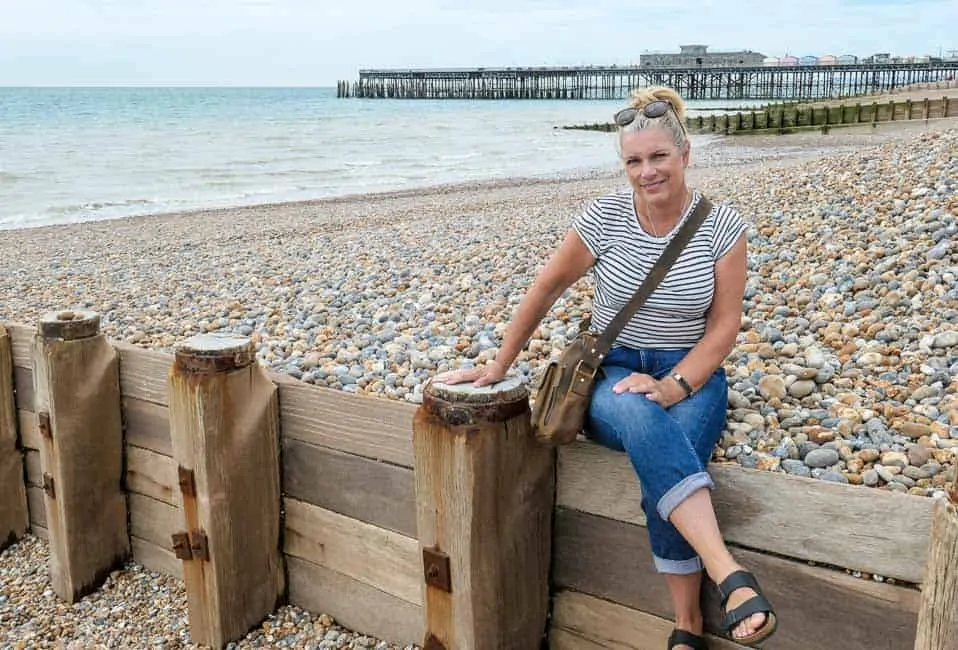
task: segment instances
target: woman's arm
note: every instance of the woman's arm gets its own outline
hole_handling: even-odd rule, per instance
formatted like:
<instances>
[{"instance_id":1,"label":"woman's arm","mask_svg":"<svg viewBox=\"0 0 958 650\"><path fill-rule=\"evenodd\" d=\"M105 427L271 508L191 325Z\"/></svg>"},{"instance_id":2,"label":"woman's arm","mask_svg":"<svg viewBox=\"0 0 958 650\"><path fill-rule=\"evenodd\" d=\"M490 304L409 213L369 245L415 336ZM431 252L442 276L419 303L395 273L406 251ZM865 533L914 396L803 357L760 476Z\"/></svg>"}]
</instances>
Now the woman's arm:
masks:
<instances>
[{"instance_id":1,"label":"woman's arm","mask_svg":"<svg viewBox=\"0 0 958 650\"><path fill-rule=\"evenodd\" d=\"M715 265L715 293L707 317L705 334L674 369L695 389L704 384L723 362L733 347L741 324L742 306L746 281L747 263L747 245L744 233L733 246ZM665 377L659 380L649 378L649 382L631 383L617 391L629 390L646 393L649 398L666 407L678 402L687 397L684 389L673 377Z\"/></svg>"},{"instance_id":2,"label":"woman's arm","mask_svg":"<svg viewBox=\"0 0 958 650\"><path fill-rule=\"evenodd\" d=\"M502 344L494 361L477 368L454 371L440 374L435 380L450 384L472 381L477 387L487 385L501 380L542 319L561 294L585 273L594 263L594 258L575 230L570 230L562 243L538 274L532 285L521 301L506 330Z\"/></svg>"}]
</instances>

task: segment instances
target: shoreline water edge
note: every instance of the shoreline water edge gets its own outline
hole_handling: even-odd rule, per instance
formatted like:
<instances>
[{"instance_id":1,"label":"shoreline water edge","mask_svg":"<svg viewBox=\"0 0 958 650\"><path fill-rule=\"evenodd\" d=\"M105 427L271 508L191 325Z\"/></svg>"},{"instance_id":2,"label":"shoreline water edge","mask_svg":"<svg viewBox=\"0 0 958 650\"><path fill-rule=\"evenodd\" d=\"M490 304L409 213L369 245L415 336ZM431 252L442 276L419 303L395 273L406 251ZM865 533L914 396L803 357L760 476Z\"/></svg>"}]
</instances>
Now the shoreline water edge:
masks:
<instances>
[{"instance_id":1,"label":"shoreline water edge","mask_svg":"<svg viewBox=\"0 0 958 650\"><path fill-rule=\"evenodd\" d=\"M63 308L89 308L103 315L103 330L112 340L165 350L199 332L233 332L253 338L260 363L309 383L376 398L417 402L424 382L440 370L493 359L507 321L529 283L579 211L593 198L626 184L622 174L596 171L575 178L495 181L294 203L162 215L5 231L0 239L0 275L6 279L0 320L33 324L43 312ZM958 130L952 121L831 133L721 140L694 152L690 182L714 200L730 202L749 222L749 275L741 331L726 365L730 385L728 426L713 457L716 462L938 498L958 467ZM115 638L189 648L182 584L135 566L111 578L106 588L71 609L44 592L46 543L29 538L4 552L0 568L21 579L0 612L13 611L13 599L31 603L30 612L6 616L0 642L55 647L46 625L79 642L105 643L93 619L104 611ZM558 355L590 307L590 282L584 279L560 298L517 361L514 372L530 383L548 359ZM327 616L285 607L236 647L267 647L286 634L293 648L312 638L385 650L394 646L337 628Z\"/></svg>"}]
</instances>

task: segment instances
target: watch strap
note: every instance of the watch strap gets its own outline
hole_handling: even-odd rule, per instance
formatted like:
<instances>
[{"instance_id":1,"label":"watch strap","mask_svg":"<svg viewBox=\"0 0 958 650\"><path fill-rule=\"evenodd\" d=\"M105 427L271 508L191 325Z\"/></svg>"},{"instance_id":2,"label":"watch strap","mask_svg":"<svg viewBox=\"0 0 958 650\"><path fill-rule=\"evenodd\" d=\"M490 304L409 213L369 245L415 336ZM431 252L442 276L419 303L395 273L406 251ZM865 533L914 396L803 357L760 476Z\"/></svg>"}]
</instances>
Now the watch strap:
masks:
<instances>
[{"instance_id":1,"label":"watch strap","mask_svg":"<svg viewBox=\"0 0 958 650\"><path fill-rule=\"evenodd\" d=\"M694 391L691 385L684 377L684 376L677 372L672 372L669 376L676 381L685 392L687 397L691 395Z\"/></svg>"}]
</instances>

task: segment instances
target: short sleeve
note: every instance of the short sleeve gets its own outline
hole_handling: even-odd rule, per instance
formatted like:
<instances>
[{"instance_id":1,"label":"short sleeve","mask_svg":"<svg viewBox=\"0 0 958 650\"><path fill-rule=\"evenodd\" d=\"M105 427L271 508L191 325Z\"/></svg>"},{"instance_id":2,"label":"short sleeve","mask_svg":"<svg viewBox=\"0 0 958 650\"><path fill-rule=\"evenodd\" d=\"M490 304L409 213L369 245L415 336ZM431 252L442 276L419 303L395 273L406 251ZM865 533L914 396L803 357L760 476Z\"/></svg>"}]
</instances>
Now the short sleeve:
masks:
<instances>
[{"instance_id":1,"label":"short sleeve","mask_svg":"<svg viewBox=\"0 0 958 650\"><path fill-rule=\"evenodd\" d=\"M573 220L571 228L575 231L594 257L598 258L605 247L605 221L603 217L603 213L597 199L591 203L586 210Z\"/></svg>"},{"instance_id":2,"label":"short sleeve","mask_svg":"<svg viewBox=\"0 0 958 650\"><path fill-rule=\"evenodd\" d=\"M748 225L737 211L726 206L720 205L716 207L714 234L712 246L713 259L717 261L726 255L732 248L741 236L748 229Z\"/></svg>"}]
</instances>

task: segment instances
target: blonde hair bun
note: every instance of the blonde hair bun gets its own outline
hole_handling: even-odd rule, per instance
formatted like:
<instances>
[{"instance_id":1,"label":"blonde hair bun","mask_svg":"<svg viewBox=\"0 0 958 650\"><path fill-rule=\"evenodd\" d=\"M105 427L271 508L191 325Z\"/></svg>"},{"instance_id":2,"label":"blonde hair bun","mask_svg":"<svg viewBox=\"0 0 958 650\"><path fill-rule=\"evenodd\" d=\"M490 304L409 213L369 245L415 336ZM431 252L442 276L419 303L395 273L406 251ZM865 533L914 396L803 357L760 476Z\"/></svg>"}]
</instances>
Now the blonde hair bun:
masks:
<instances>
[{"instance_id":1,"label":"blonde hair bun","mask_svg":"<svg viewBox=\"0 0 958 650\"><path fill-rule=\"evenodd\" d=\"M631 96L631 106L640 109L646 105L655 101L666 100L670 102L679 120L684 122L685 118L685 102L674 89L664 86L648 86L650 87L637 88L632 91Z\"/></svg>"}]
</instances>

